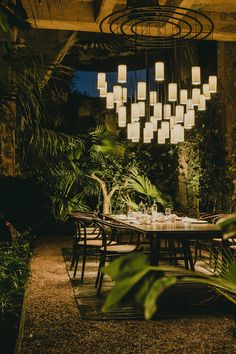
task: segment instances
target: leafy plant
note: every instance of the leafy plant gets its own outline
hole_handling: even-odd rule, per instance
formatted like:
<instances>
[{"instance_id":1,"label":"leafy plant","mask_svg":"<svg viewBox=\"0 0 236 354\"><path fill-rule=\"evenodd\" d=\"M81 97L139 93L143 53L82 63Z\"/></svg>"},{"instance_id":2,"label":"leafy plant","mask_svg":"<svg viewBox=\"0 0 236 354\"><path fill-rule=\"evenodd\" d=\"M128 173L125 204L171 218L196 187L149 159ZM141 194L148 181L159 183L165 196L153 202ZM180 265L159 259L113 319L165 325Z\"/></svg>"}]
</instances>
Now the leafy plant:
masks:
<instances>
[{"instance_id":1,"label":"leafy plant","mask_svg":"<svg viewBox=\"0 0 236 354\"><path fill-rule=\"evenodd\" d=\"M130 169L130 174L127 179L128 184L127 185L128 188L140 194L146 201L151 202L151 200L156 199L156 202L160 204L161 205L165 205L166 203L160 192L155 185L151 183L147 176L139 174L138 170L135 168Z\"/></svg>"},{"instance_id":2,"label":"leafy plant","mask_svg":"<svg viewBox=\"0 0 236 354\"><path fill-rule=\"evenodd\" d=\"M234 256L229 253L227 259L227 263L220 262L222 271L213 275L207 275L195 272L187 271L177 267L165 266L150 266L148 257L143 254L132 254L119 258L113 262L104 269L105 273L112 277L115 282L115 284L107 298L103 310L105 312L116 309L125 304L133 302L143 307L146 319L152 318L158 310L158 300L162 293L172 286L180 282L185 284L194 283L206 284L214 288L218 293L222 295L234 304L236 304L236 260Z\"/></svg>"},{"instance_id":3,"label":"leafy plant","mask_svg":"<svg viewBox=\"0 0 236 354\"><path fill-rule=\"evenodd\" d=\"M19 316L21 304L23 298L25 281L26 281L28 274L28 262L30 254L30 250L29 235L25 234L22 235L18 234L13 241L12 246L8 247L0 246L0 330L2 330L7 324L8 315L14 316L17 320L18 315Z\"/></svg>"}]
</instances>

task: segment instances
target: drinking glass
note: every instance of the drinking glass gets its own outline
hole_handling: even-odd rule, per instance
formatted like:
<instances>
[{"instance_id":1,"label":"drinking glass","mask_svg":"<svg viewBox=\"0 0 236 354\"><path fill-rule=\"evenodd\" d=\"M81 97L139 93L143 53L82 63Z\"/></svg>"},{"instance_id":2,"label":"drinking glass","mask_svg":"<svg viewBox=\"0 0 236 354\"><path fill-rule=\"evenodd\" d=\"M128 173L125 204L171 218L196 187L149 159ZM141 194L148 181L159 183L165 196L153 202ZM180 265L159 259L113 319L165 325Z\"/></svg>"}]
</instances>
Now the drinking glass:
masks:
<instances>
[{"instance_id":1,"label":"drinking glass","mask_svg":"<svg viewBox=\"0 0 236 354\"><path fill-rule=\"evenodd\" d=\"M166 207L165 210L165 215L169 216L171 213L171 208L170 207Z\"/></svg>"}]
</instances>

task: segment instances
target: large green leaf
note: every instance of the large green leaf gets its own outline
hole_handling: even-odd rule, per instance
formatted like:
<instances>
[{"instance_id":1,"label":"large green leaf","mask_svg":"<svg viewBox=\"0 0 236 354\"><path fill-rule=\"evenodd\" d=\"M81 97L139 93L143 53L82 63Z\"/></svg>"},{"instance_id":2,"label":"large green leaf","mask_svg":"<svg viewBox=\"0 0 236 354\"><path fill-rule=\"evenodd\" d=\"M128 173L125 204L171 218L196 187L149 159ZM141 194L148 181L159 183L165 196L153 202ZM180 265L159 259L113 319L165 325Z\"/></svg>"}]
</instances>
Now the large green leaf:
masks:
<instances>
[{"instance_id":1,"label":"large green leaf","mask_svg":"<svg viewBox=\"0 0 236 354\"><path fill-rule=\"evenodd\" d=\"M153 284L151 288L146 297L144 304L145 314L145 319L149 319L153 317L157 310L157 301L161 294L167 289L171 286L173 286L177 281L176 277L168 276L170 277L164 277L156 280Z\"/></svg>"}]
</instances>

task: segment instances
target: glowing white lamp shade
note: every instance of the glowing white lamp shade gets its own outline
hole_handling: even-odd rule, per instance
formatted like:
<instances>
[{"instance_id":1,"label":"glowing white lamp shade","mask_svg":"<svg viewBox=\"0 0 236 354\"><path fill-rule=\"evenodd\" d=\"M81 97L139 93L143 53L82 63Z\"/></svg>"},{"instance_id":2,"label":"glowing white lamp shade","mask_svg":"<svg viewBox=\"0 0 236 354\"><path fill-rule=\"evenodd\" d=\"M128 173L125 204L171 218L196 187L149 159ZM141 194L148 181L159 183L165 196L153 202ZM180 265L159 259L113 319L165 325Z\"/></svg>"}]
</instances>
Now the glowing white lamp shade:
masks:
<instances>
[{"instance_id":1,"label":"glowing white lamp shade","mask_svg":"<svg viewBox=\"0 0 236 354\"><path fill-rule=\"evenodd\" d=\"M165 144L165 137L163 135L162 129L158 129L157 134L157 143L160 144Z\"/></svg>"},{"instance_id":2,"label":"glowing white lamp shade","mask_svg":"<svg viewBox=\"0 0 236 354\"><path fill-rule=\"evenodd\" d=\"M151 142L151 138L149 137L148 132L146 128L144 128L143 131L143 142L146 143L150 143Z\"/></svg>"},{"instance_id":3,"label":"glowing white lamp shade","mask_svg":"<svg viewBox=\"0 0 236 354\"><path fill-rule=\"evenodd\" d=\"M187 104L188 96L188 91L186 89L182 89L181 91L180 89L180 104Z\"/></svg>"},{"instance_id":4,"label":"glowing white lamp shade","mask_svg":"<svg viewBox=\"0 0 236 354\"><path fill-rule=\"evenodd\" d=\"M139 107L138 103L132 103L131 106L131 122L139 121Z\"/></svg>"},{"instance_id":5,"label":"glowing white lamp shade","mask_svg":"<svg viewBox=\"0 0 236 354\"><path fill-rule=\"evenodd\" d=\"M169 83L168 86L168 101L172 102L177 101L177 84L175 83Z\"/></svg>"},{"instance_id":6,"label":"glowing white lamp shade","mask_svg":"<svg viewBox=\"0 0 236 354\"><path fill-rule=\"evenodd\" d=\"M150 122L146 122L145 125L146 132L147 136L147 138L152 139L153 139L153 124Z\"/></svg>"},{"instance_id":7,"label":"glowing white lamp shade","mask_svg":"<svg viewBox=\"0 0 236 354\"><path fill-rule=\"evenodd\" d=\"M162 103L160 102L158 102L154 104L154 114L153 114L156 119L158 120L162 120Z\"/></svg>"},{"instance_id":8,"label":"glowing white lamp shade","mask_svg":"<svg viewBox=\"0 0 236 354\"><path fill-rule=\"evenodd\" d=\"M180 124L175 124L173 128L172 130L171 128L171 132L170 141L172 144L176 144L180 142L183 142L184 140L184 127Z\"/></svg>"},{"instance_id":9,"label":"glowing white lamp shade","mask_svg":"<svg viewBox=\"0 0 236 354\"><path fill-rule=\"evenodd\" d=\"M211 94L209 90L209 84L203 84L203 93L204 95L206 100L211 99Z\"/></svg>"},{"instance_id":10,"label":"glowing white lamp shade","mask_svg":"<svg viewBox=\"0 0 236 354\"><path fill-rule=\"evenodd\" d=\"M120 106L118 112L118 127L126 127L126 123L127 111L125 106Z\"/></svg>"},{"instance_id":11,"label":"glowing white lamp shade","mask_svg":"<svg viewBox=\"0 0 236 354\"><path fill-rule=\"evenodd\" d=\"M109 109L114 109L114 97L113 92L108 92L106 98L106 108Z\"/></svg>"},{"instance_id":12,"label":"glowing white lamp shade","mask_svg":"<svg viewBox=\"0 0 236 354\"><path fill-rule=\"evenodd\" d=\"M137 92L138 94L138 100L145 100L146 98L146 82L142 81L143 82L138 82L138 88Z\"/></svg>"},{"instance_id":13,"label":"glowing white lamp shade","mask_svg":"<svg viewBox=\"0 0 236 354\"><path fill-rule=\"evenodd\" d=\"M114 100L114 102L117 102L122 101L122 87L119 85L115 85L114 87L113 85Z\"/></svg>"},{"instance_id":14,"label":"glowing white lamp shade","mask_svg":"<svg viewBox=\"0 0 236 354\"><path fill-rule=\"evenodd\" d=\"M171 115L171 105L169 104L165 104L163 107L164 115L164 119L170 119Z\"/></svg>"},{"instance_id":15,"label":"glowing white lamp shade","mask_svg":"<svg viewBox=\"0 0 236 354\"><path fill-rule=\"evenodd\" d=\"M124 87L122 89L122 99L123 103L126 103L127 101L127 89L128 88Z\"/></svg>"},{"instance_id":16,"label":"glowing white lamp shade","mask_svg":"<svg viewBox=\"0 0 236 354\"><path fill-rule=\"evenodd\" d=\"M212 93L216 93L217 91L217 76L213 75L211 76L209 76L209 92Z\"/></svg>"},{"instance_id":17,"label":"glowing white lamp shade","mask_svg":"<svg viewBox=\"0 0 236 354\"><path fill-rule=\"evenodd\" d=\"M139 115L140 117L144 117L145 115L145 102L144 101L140 101L139 103L138 101L139 109Z\"/></svg>"},{"instance_id":18,"label":"glowing white lamp shade","mask_svg":"<svg viewBox=\"0 0 236 354\"><path fill-rule=\"evenodd\" d=\"M191 129L195 124L195 111L193 110L188 110L186 114L184 116L184 128L187 129Z\"/></svg>"},{"instance_id":19,"label":"glowing white lamp shade","mask_svg":"<svg viewBox=\"0 0 236 354\"><path fill-rule=\"evenodd\" d=\"M116 113L118 113L119 109L119 107L123 105L123 102L121 101L119 101L115 103L116 109Z\"/></svg>"},{"instance_id":20,"label":"glowing white lamp shade","mask_svg":"<svg viewBox=\"0 0 236 354\"><path fill-rule=\"evenodd\" d=\"M170 119L170 128L171 130L174 126L176 117L175 116L171 116Z\"/></svg>"},{"instance_id":21,"label":"glowing white lamp shade","mask_svg":"<svg viewBox=\"0 0 236 354\"><path fill-rule=\"evenodd\" d=\"M192 91L192 102L193 106L198 106L200 103L200 96L201 92L200 88L193 88Z\"/></svg>"},{"instance_id":22,"label":"glowing white lamp shade","mask_svg":"<svg viewBox=\"0 0 236 354\"><path fill-rule=\"evenodd\" d=\"M178 105L176 106L175 117L176 117L175 120L176 123L182 123L184 120L184 106L180 105Z\"/></svg>"},{"instance_id":23,"label":"glowing white lamp shade","mask_svg":"<svg viewBox=\"0 0 236 354\"><path fill-rule=\"evenodd\" d=\"M105 82L105 87L98 90L100 91L99 96L102 97L106 97L107 93L107 82Z\"/></svg>"},{"instance_id":24,"label":"glowing white lamp shade","mask_svg":"<svg viewBox=\"0 0 236 354\"><path fill-rule=\"evenodd\" d=\"M133 138L133 134L132 123L128 123L127 126L127 139L132 139Z\"/></svg>"},{"instance_id":25,"label":"glowing white lamp shade","mask_svg":"<svg viewBox=\"0 0 236 354\"><path fill-rule=\"evenodd\" d=\"M154 105L157 101L157 92L155 91L150 91L150 105L153 106L154 106Z\"/></svg>"},{"instance_id":26,"label":"glowing white lamp shade","mask_svg":"<svg viewBox=\"0 0 236 354\"><path fill-rule=\"evenodd\" d=\"M123 65L118 65L118 82L121 83L126 83L127 81L127 66L122 64Z\"/></svg>"},{"instance_id":27,"label":"glowing white lamp shade","mask_svg":"<svg viewBox=\"0 0 236 354\"><path fill-rule=\"evenodd\" d=\"M133 122L132 125L132 131L133 129L132 137L132 141L136 141L135 142L139 141L140 137L140 123L138 122Z\"/></svg>"},{"instance_id":28,"label":"glowing white lamp shade","mask_svg":"<svg viewBox=\"0 0 236 354\"><path fill-rule=\"evenodd\" d=\"M206 109L206 100L205 95L201 94L200 97L200 102L198 108L199 111L205 111Z\"/></svg>"},{"instance_id":29,"label":"glowing white lamp shade","mask_svg":"<svg viewBox=\"0 0 236 354\"><path fill-rule=\"evenodd\" d=\"M156 62L155 65L155 80L158 81L164 81L164 62Z\"/></svg>"},{"instance_id":30,"label":"glowing white lamp shade","mask_svg":"<svg viewBox=\"0 0 236 354\"><path fill-rule=\"evenodd\" d=\"M158 125L158 119L156 117L152 116L150 117L150 121L153 125L153 131L157 131Z\"/></svg>"},{"instance_id":31,"label":"glowing white lamp shade","mask_svg":"<svg viewBox=\"0 0 236 354\"><path fill-rule=\"evenodd\" d=\"M138 122L134 122L132 123L128 123L127 128L127 138L133 140L131 141L135 142L139 141L140 135L140 123Z\"/></svg>"},{"instance_id":32,"label":"glowing white lamp shade","mask_svg":"<svg viewBox=\"0 0 236 354\"><path fill-rule=\"evenodd\" d=\"M186 109L189 110L194 108L192 103L192 99L188 99L187 102Z\"/></svg>"},{"instance_id":33,"label":"glowing white lamp shade","mask_svg":"<svg viewBox=\"0 0 236 354\"><path fill-rule=\"evenodd\" d=\"M201 70L199 66L193 66L192 69L192 84L195 85L199 85L201 82Z\"/></svg>"},{"instance_id":34,"label":"glowing white lamp shade","mask_svg":"<svg viewBox=\"0 0 236 354\"><path fill-rule=\"evenodd\" d=\"M170 136L170 125L168 121L162 121L161 124L162 133L164 138L169 138Z\"/></svg>"},{"instance_id":35,"label":"glowing white lamp shade","mask_svg":"<svg viewBox=\"0 0 236 354\"><path fill-rule=\"evenodd\" d=\"M97 75L97 88L100 89L105 88L106 76L106 74L102 72L99 72Z\"/></svg>"}]
</instances>

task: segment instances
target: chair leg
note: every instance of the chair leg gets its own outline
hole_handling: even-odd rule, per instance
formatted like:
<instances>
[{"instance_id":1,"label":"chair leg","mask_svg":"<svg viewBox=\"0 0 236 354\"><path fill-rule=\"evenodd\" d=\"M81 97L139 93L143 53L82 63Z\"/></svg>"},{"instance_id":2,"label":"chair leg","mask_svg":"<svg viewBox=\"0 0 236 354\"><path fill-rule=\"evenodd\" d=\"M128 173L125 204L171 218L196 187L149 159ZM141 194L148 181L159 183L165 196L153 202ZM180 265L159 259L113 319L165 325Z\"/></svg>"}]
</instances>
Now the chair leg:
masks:
<instances>
[{"instance_id":1,"label":"chair leg","mask_svg":"<svg viewBox=\"0 0 236 354\"><path fill-rule=\"evenodd\" d=\"M74 272L73 277L76 277L77 267L78 269L79 257L79 253L77 253L75 263Z\"/></svg>"},{"instance_id":2,"label":"chair leg","mask_svg":"<svg viewBox=\"0 0 236 354\"><path fill-rule=\"evenodd\" d=\"M103 265L104 267L106 262L105 257L102 256L100 260L98 271L95 287L97 288L97 295L100 295L101 291L102 284L104 276L104 274L101 269L102 269Z\"/></svg>"},{"instance_id":3,"label":"chair leg","mask_svg":"<svg viewBox=\"0 0 236 354\"><path fill-rule=\"evenodd\" d=\"M192 255L190 246L190 242L188 240L186 244L186 245L188 257L188 260L190 268L192 271L195 271L195 269Z\"/></svg>"},{"instance_id":4,"label":"chair leg","mask_svg":"<svg viewBox=\"0 0 236 354\"><path fill-rule=\"evenodd\" d=\"M84 249L83 254L82 264L81 277L81 284L83 284L84 280L84 275L86 263L86 258L87 254L86 249Z\"/></svg>"},{"instance_id":5,"label":"chair leg","mask_svg":"<svg viewBox=\"0 0 236 354\"><path fill-rule=\"evenodd\" d=\"M183 241L182 244L184 256L185 269L189 269L188 258L188 252L187 248L186 241Z\"/></svg>"},{"instance_id":6,"label":"chair leg","mask_svg":"<svg viewBox=\"0 0 236 354\"><path fill-rule=\"evenodd\" d=\"M198 250L199 252L199 257L200 255L200 245L198 240L195 240L195 245L194 260L194 264L196 264L198 255Z\"/></svg>"},{"instance_id":7,"label":"chair leg","mask_svg":"<svg viewBox=\"0 0 236 354\"><path fill-rule=\"evenodd\" d=\"M72 259L71 260L70 271L73 269L76 261L77 249L76 245L74 245L73 248Z\"/></svg>"}]
</instances>

